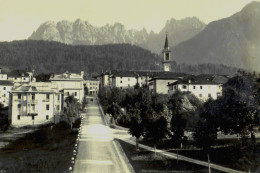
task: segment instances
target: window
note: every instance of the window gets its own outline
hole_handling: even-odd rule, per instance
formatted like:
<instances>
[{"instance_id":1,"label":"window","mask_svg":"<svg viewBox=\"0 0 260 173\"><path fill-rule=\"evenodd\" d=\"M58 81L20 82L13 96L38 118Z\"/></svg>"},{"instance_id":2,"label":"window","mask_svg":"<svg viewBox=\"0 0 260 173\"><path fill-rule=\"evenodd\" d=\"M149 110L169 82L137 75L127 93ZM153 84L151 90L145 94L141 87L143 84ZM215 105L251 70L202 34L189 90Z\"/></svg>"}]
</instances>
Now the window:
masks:
<instances>
[{"instance_id":1,"label":"window","mask_svg":"<svg viewBox=\"0 0 260 173\"><path fill-rule=\"evenodd\" d=\"M32 115L32 120L34 120L34 115Z\"/></svg>"},{"instance_id":2,"label":"window","mask_svg":"<svg viewBox=\"0 0 260 173\"><path fill-rule=\"evenodd\" d=\"M17 120L20 120L20 115L18 115L17 118Z\"/></svg>"},{"instance_id":3,"label":"window","mask_svg":"<svg viewBox=\"0 0 260 173\"><path fill-rule=\"evenodd\" d=\"M4 97L7 95L3 94L3 98Z\"/></svg>"},{"instance_id":4,"label":"window","mask_svg":"<svg viewBox=\"0 0 260 173\"><path fill-rule=\"evenodd\" d=\"M201 87L200 85L200 89L203 89L202 85Z\"/></svg>"},{"instance_id":5,"label":"window","mask_svg":"<svg viewBox=\"0 0 260 173\"><path fill-rule=\"evenodd\" d=\"M31 104L32 110L35 110L35 104Z\"/></svg>"},{"instance_id":6,"label":"window","mask_svg":"<svg viewBox=\"0 0 260 173\"><path fill-rule=\"evenodd\" d=\"M185 89L188 87L185 85L183 85L182 88Z\"/></svg>"},{"instance_id":7,"label":"window","mask_svg":"<svg viewBox=\"0 0 260 173\"><path fill-rule=\"evenodd\" d=\"M46 114L46 120L50 119L49 118L48 114L47 116Z\"/></svg>"},{"instance_id":8,"label":"window","mask_svg":"<svg viewBox=\"0 0 260 173\"><path fill-rule=\"evenodd\" d=\"M32 94L32 100L35 100L35 94Z\"/></svg>"},{"instance_id":9,"label":"window","mask_svg":"<svg viewBox=\"0 0 260 173\"><path fill-rule=\"evenodd\" d=\"M46 105L46 110L49 110L49 104Z\"/></svg>"},{"instance_id":10,"label":"window","mask_svg":"<svg viewBox=\"0 0 260 173\"><path fill-rule=\"evenodd\" d=\"M119 82L122 83L122 81Z\"/></svg>"},{"instance_id":11,"label":"window","mask_svg":"<svg viewBox=\"0 0 260 173\"><path fill-rule=\"evenodd\" d=\"M56 110L59 110L59 105L57 105L56 108Z\"/></svg>"},{"instance_id":12,"label":"window","mask_svg":"<svg viewBox=\"0 0 260 173\"><path fill-rule=\"evenodd\" d=\"M174 86L174 89L177 89L177 86Z\"/></svg>"},{"instance_id":13,"label":"window","mask_svg":"<svg viewBox=\"0 0 260 173\"><path fill-rule=\"evenodd\" d=\"M21 94L18 94L18 99L21 99Z\"/></svg>"},{"instance_id":14,"label":"window","mask_svg":"<svg viewBox=\"0 0 260 173\"><path fill-rule=\"evenodd\" d=\"M166 53L166 60L169 60L169 53Z\"/></svg>"},{"instance_id":15,"label":"window","mask_svg":"<svg viewBox=\"0 0 260 173\"><path fill-rule=\"evenodd\" d=\"M199 94L199 97L202 97L202 94Z\"/></svg>"},{"instance_id":16,"label":"window","mask_svg":"<svg viewBox=\"0 0 260 173\"><path fill-rule=\"evenodd\" d=\"M209 92L208 97L211 97L211 94Z\"/></svg>"},{"instance_id":17,"label":"window","mask_svg":"<svg viewBox=\"0 0 260 173\"><path fill-rule=\"evenodd\" d=\"M196 86L193 86L193 89L196 89Z\"/></svg>"},{"instance_id":18,"label":"window","mask_svg":"<svg viewBox=\"0 0 260 173\"><path fill-rule=\"evenodd\" d=\"M75 96L77 96L77 92L75 92Z\"/></svg>"},{"instance_id":19,"label":"window","mask_svg":"<svg viewBox=\"0 0 260 173\"><path fill-rule=\"evenodd\" d=\"M26 78L24 78L22 79L26 80Z\"/></svg>"},{"instance_id":20,"label":"window","mask_svg":"<svg viewBox=\"0 0 260 173\"><path fill-rule=\"evenodd\" d=\"M68 91L67 94L68 97L70 95Z\"/></svg>"},{"instance_id":21,"label":"window","mask_svg":"<svg viewBox=\"0 0 260 173\"><path fill-rule=\"evenodd\" d=\"M130 78L128 78L128 81L130 81Z\"/></svg>"},{"instance_id":22,"label":"window","mask_svg":"<svg viewBox=\"0 0 260 173\"><path fill-rule=\"evenodd\" d=\"M46 99L49 100L50 98L50 94L46 94Z\"/></svg>"},{"instance_id":23,"label":"window","mask_svg":"<svg viewBox=\"0 0 260 173\"><path fill-rule=\"evenodd\" d=\"M6 87L2 88L5 90L6 90Z\"/></svg>"},{"instance_id":24,"label":"window","mask_svg":"<svg viewBox=\"0 0 260 173\"><path fill-rule=\"evenodd\" d=\"M22 108L21 107L21 104L18 104L18 109Z\"/></svg>"},{"instance_id":25,"label":"window","mask_svg":"<svg viewBox=\"0 0 260 173\"><path fill-rule=\"evenodd\" d=\"M57 100L60 100L60 95L58 95L57 98Z\"/></svg>"}]
</instances>

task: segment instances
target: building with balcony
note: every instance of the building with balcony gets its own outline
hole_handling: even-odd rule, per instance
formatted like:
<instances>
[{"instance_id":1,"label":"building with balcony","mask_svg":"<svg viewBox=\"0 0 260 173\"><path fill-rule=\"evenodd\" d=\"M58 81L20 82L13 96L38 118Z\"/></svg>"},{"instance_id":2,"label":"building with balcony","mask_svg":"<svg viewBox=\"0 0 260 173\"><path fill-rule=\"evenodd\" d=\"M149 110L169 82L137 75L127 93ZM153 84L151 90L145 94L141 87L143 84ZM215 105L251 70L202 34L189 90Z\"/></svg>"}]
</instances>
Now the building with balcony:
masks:
<instances>
[{"instance_id":1,"label":"building with balcony","mask_svg":"<svg viewBox=\"0 0 260 173\"><path fill-rule=\"evenodd\" d=\"M57 84L49 82L33 82L31 83L16 83L13 88L14 89L10 92L9 107L9 119L12 126L17 127L31 125L38 125L48 123L55 123L59 121L61 112L62 112L63 97L61 92L59 92Z\"/></svg>"}]
</instances>

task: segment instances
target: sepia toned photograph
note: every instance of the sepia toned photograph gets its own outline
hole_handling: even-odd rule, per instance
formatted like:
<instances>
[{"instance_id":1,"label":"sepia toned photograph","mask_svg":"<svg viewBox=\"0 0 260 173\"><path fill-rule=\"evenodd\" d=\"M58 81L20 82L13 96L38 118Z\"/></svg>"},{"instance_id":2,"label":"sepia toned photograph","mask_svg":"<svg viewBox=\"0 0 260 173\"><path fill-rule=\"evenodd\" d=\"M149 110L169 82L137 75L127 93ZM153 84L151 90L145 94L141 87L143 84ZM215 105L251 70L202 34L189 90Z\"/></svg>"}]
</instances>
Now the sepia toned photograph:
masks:
<instances>
[{"instance_id":1,"label":"sepia toned photograph","mask_svg":"<svg viewBox=\"0 0 260 173\"><path fill-rule=\"evenodd\" d=\"M0 0L0 173L260 173L260 0L44 0Z\"/></svg>"}]
</instances>

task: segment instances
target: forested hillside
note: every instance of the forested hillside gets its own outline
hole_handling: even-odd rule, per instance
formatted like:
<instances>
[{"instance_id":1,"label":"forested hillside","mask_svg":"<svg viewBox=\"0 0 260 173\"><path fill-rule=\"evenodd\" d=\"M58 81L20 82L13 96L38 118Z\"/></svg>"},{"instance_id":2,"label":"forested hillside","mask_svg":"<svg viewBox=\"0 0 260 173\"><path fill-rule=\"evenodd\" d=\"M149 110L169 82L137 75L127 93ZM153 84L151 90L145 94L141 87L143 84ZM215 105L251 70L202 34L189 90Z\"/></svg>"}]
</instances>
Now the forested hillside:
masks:
<instances>
[{"instance_id":1,"label":"forested hillside","mask_svg":"<svg viewBox=\"0 0 260 173\"><path fill-rule=\"evenodd\" d=\"M23 40L25 41L0 42L0 67L11 70L18 69L35 69L36 73L44 73L48 74L53 73L62 73L66 71L75 72L85 71L89 76L109 70L161 70L161 55L155 54L142 48L128 44L119 44L99 45L91 46L81 45L75 46L49 41L43 41ZM173 67L173 71L194 74L203 74L207 73L212 74L226 74L231 75L236 73L237 69L228 66L211 64L206 63L202 64L190 65L183 63L182 64L178 64ZM173 59L175 58L173 52Z\"/></svg>"},{"instance_id":2,"label":"forested hillside","mask_svg":"<svg viewBox=\"0 0 260 173\"><path fill-rule=\"evenodd\" d=\"M26 40L24 41L2 42L0 44L0 66L6 67L10 69L19 69L34 68L36 72L51 73L57 73L66 71L77 72L83 70L89 73L98 72L112 69L127 70L135 69L136 70L159 70L159 56L139 47L127 44L114 44L98 46L72 46L56 42L44 41L38 41Z\"/></svg>"}]
</instances>

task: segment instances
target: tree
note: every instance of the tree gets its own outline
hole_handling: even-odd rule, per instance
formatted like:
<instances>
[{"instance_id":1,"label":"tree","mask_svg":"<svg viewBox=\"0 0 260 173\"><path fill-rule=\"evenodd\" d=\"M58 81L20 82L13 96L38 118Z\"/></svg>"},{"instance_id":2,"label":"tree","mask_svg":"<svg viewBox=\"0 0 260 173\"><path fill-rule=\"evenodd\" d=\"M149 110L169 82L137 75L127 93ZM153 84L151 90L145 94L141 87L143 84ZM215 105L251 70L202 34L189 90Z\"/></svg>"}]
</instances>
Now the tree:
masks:
<instances>
[{"instance_id":1,"label":"tree","mask_svg":"<svg viewBox=\"0 0 260 173\"><path fill-rule=\"evenodd\" d=\"M224 133L235 134L239 135L244 139L248 133L251 133L251 137L254 138L255 128L260 126L259 125L259 86L256 75L254 74L244 72L240 72L239 74L229 80L223 87L223 91L222 104L220 108L222 111L222 122L220 128Z\"/></svg>"},{"instance_id":2,"label":"tree","mask_svg":"<svg viewBox=\"0 0 260 173\"><path fill-rule=\"evenodd\" d=\"M72 129L74 121L75 121L78 116L79 118L79 109L80 105L77 100L77 99L73 97L75 96L68 96L65 100L66 105L65 105L63 113L63 116L68 123L70 124L71 128Z\"/></svg>"},{"instance_id":3,"label":"tree","mask_svg":"<svg viewBox=\"0 0 260 173\"><path fill-rule=\"evenodd\" d=\"M127 116L130 116L130 124L131 124L129 128L129 132L131 135L136 137L136 149L139 150L139 139L143 133L144 131L144 129L141 116L140 115L140 110L136 109L133 109L127 113L130 114Z\"/></svg>"},{"instance_id":4,"label":"tree","mask_svg":"<svg viewBox=\"0 0 260 173\"><path fill-rule=\"evenodd\" d=\"M87 100L86 96L84 96L82 102L82 109L84 109L85 108L87 104Z\"/></svg>"},{"instance_id":5,"label":"tree","mask_svg":"<svg viewBox=\"0 0 260 173\"><path fill-rule=\"evenodd\" d=\"M187 138L184 133L187 128L187 122L195 120L195 111L198 110L201 105L201 103L194 95L190 94L191 93L177 91L177 92L173 94L170 98L168 102L168 106L172 115L171 122L171 126L172 138L174 146L177 147L181 144L187 140Z\"/></svg>"}]
</instances>

